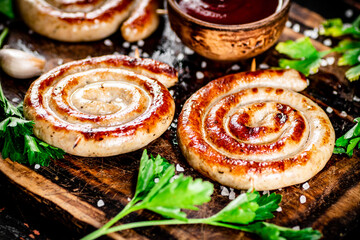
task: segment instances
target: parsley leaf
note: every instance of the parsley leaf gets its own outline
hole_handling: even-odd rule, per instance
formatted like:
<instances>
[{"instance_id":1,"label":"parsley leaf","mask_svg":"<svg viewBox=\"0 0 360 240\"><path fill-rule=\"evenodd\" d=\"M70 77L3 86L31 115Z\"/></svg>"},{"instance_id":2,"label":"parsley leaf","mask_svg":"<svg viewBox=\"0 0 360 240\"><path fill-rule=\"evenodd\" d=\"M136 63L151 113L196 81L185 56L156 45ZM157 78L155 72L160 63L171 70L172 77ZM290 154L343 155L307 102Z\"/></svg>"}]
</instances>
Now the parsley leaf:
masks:
<instances>
[{"instance_id":1,"label":"parsley leaf","mask_svg":"<svg viewBox=\"0 0 360 240\"><path fill-rule=\"evenodd\" d=\"M320 34L328 36L337 37L345 35L351 35L357 38L360 38L360 15L350 26L343 24L342 20L340 18L332 19L325 21L322 25L320 29Z\"/></svg>"},{"instance_id":2,"label":"parsley leaf","mask_svg":"<svg viewBox=\"0 0 360 240\"><path fill-rule=\"evenodd\" d=\"M0 85L0 139L2 143L0 146L2 157L7 158L20 163L38 164L45 166L49 164L50 158L55 159L61 159L65 153L63 150L53 147L33 136L33 128L34 122L26 120L23 118L22 104L16 107L11 104L6 98Z\"/></svg>"},{"instance_id":3,"label":"parsley leaf","mask_svg":"<svg viewBox=\"0 0 360 240\"><path fill-rule=\"evenodd\" d=\"M207 218L187 218L187 214L180 209L198 210L197 206L210 201L210 196L213 192L213 184L199 179L194 179L180 175L174 179L175 170L174 166L169 164L164 158L157 156L156 158L147 156L147 152L145 149L141 158L138 181L134 198L124 207L122 211L102 227L81 239L86 240L96 239L101 236L114 232L133 228L150 226L165 225L194 224L205 224L241 230L257 234L264 239L280 240L289 239L318 239L322 236L320 232L309 228L298 231L293 229L277 226L273 224L262 222L256 222L250 225L245 225L256 221L269 219L275 216L271 213L276 210L281 199L281 195L274 194L261 196L258 192L248 192L240 195L217 213ZM144 209L147 209L155 212L168 219L128 223L116 226L112 226L122 218L132 212ZM159 180L155 184L155 179Z\"/></svg>"},{"instance_id":4,"label":"parsley leaf","mask_svg":"<svg viewBox=\"0 0 360 240\"><path fill-rule=\"evenodd\" d=\"M321 52L317 51L313 45L308 37L304 37L306 38L301 38L295 41L287 40L289 41L279 43L276 47L276 49L278 52L286 55L297 60L282 59L279 60L279 66L283 68L292 68L297 70L301 72L307 76L317 72L320 66L321 58L330 53L330 51L325 51Z\"/></svg>"},{"instance_id":5,"label":"parsley leaf","mask_svg":"<svg viewBox=\"0 0 360 240\"><path fill-rule=\"evenodd\" d=\"M2 13L8 17L8 18L13 19L15 16L13 9L12 2L12 0L1 0L0 3L0 13Z\"/></svg>"},{"instance_id":6,"label":"parsley leaf","mask_svg":"<svg viewBox=\"0 0 360 240\"><path fill-rule=\"evenodd\" d=\"M360 143L359 145L360 139L360 117L354 119L354 122L356 122L355 126L354 126L347 132L342 136L337 139L335 143L334 154L339 154L344 153L348 155L350 157L352 157L354 149L355 149L357 145L360 150Z\"/></svg>"}]
</instances>

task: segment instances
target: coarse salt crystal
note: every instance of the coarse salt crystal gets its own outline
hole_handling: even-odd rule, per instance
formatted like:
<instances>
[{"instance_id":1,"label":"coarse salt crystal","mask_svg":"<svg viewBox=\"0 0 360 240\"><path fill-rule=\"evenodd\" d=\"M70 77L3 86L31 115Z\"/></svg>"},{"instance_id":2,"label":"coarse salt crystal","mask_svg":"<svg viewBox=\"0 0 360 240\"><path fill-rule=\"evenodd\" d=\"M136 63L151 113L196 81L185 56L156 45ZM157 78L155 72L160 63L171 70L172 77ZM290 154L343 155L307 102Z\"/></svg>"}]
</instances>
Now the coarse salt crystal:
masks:
<instances>
[{"instance_id":1,"label":"coarse salt crystal","mask_svg":"<svg viewBox=\"0 0 360 240\"><path fill-rule=\"evenodd\" d=\"M270 194L269 190L265 190L264 192L263 190L263 195L267 194L268 196Z\"/></svg>"},{"instance_id":2,"label":"coarse salt crystal","mask_svg":"<svg viewBox=\"0 0 360 240\"><path fill-rule=\"evenodd\" d=\"M207 64L207 62L206 61L202 61L201 64L201 68L206 68Z\"/></svg>"},{"instance_id":3,"label":"coarse salt crystal","mask_svg":"<svg viewBox=\"0 0 360 240\"><path fill-rule=\"evenodd\" d=\"M231 191L229 195L229 199L231 200L235 199L236 196L234 191Z\"/></svg>"},{"instance_id":4,"label":"coarse salt crystal","mask_svg":"<svg viewBox=\"0 0 360 240\"><path fill-rule=\"evenodd\" d=\"M300 198L300 203L303 204L306 202L306 197L303 195L301 195Z\"/></svg>"},{"instance_id":5,"label":"coarse salt crystal","mask_svg":"<svg viewBox=\"0 0 360 240\"><path fill-rule=\"evenodd\" d=\"M306 190L310 188L310 186L308 182L307 182L303 184L302 187L305 191Z\"/></svg>"},{"instance_id":6,"label":"coarse salt crystal","mask_svg":"<svg viewBox=\"0 0 360 240\"><path fill-rule=\"evenodd\" d=\"M337 91L333 91L333 94L336 95L339 93Z\"/></svg>"},{"instance_id":7,"label":"coarse salt crystal","mask_svg":"<svg viewBox=\"0 0 360 240\"><path fill-rule=\"evenodd\" d=\"M333 109L332 108L328 106L326 109L327 114L328 113L332 113L333 111Z\"/></svg>"},{"instance_id":8,"label":"coarse salt crystal","mask_svg":"<svg viewBox=\"0 0 360 240\"><path fill-rule=\"evenodd\" d=\"M199 79L203 79L204 77L204 73L199 71L197 72L196 73L196 78Z\"/></svg>"},{"instance_id":9,"label":"coarse salt crystal","mask_svg":"<svg viewBox=\"0 0 360 240\"><path fill-rule=\"evenodd\" d=\"M103 207L105 204L103 200L101 198L97 203L98 208L99 207Z\"/></svg>"},{"instance_id":10,"label":"coarse salt crystal","mask_svg":"<svg viewBox=\"0 0 360 240\"><path fill-rule=\"evenodd\" d=\"M159 178L155 178L154 181L156 183L160 182L159 181Z\"/></svg>"},{"instance_id":11,"label":"coarse salt crystal","mask_svg":"<svg viewBox=\"0 0 360 240\"><path fill-rule=\"evenodd\" d=\"M28 33L30 35L32 35L34 33L33 30L29 30Z\"/></svg>"},{"instance_id":12,"label":"coarse salt crystal","mask_svg":"<svg viewBox=\"0 0 360 240\"><path fill-rule=\"evenodd\" d=\"M226 187L223 187L221 193L222 196L229 196L230 192L229 191Z\"/></svg>"},{"instance_id":13,"label":"coarse salt crystal","mask_svg":"<svg viewBox=\"0 0 360 240\"><path fill-rule=\"evenodd\" d=\"M278 207L276 210L277 212L281 212L282 211L282 207Z\"/></svg>"},{"instance_id":14,"label":"coarse salt crystal","mask_svg":"<svg viewBox=\"0 0 360 240\"><path fill-rule=\"evenodd\" d=\"M130 47L130 43L128 42L123 42L122 46L125 48L129 48Z\"/></svg>"},{"instance_id":15,"label":"coarse salt crystal","mask_svg":"<svg viewBox=\"0 0 360 240\"><path fill-rule=\"evenodd\" d=\"M335 58L333 57L327 57L326 60L328 64L329 65L330 65L334 64L335 60Z\"/></svg>"},{"instance_id":16,"label":"coarse salt crystal","mask_svg":"<svg viewBox=\"0 0 360 240\"><path fill-rule=\"evenodd\" d=\"M297 24L294 24L292 28L294 30L292 31L299 32L300 32L300 25L296 23Z\"/></svg>"},{"instance_id":17,"label":"coarse salt crystal","mask_svg":"<svg viewBox=\"0 0 360 240\"><path fill-rule=\"evenodd\" d=\"M240 70L240 66L236 64L234 64L231 68L231 70L236 71Z\"/></svg>"},{"instance_id":18,"label":"coarse salt crystal","mask_svg":"<svg viewBox=\"0 0 360 240\"><path fill-rule=\"evenodd\" d=\"M341 111L340 116L345 117L347 117L347 113L345 111Z\"/></svg>"},{"instance_id":19,"label":"coarse salt crystal","mask_svg":"<svg viewBox=\"0 0 360 240\"><path fill-rule=\"evenodd\" d=\"M143 47L145 43L143 40L139 40L137 43L137 44L139 47Z\"/></svg>"},{"instance_id":20,"label":"coarse salt crystal","mask_svg":"<svg viewBox=\"0 0 360 240\"><path fill-rule=\"evenodd\" d=\"M147 52L143 52L142 55L142 57L147 58L151 57L150 56Z\"/></svg>"},{"instance_id":21,"label":"coarse salt crystal","mask_svg":"<svg viewBox=\"0 0 360 240\"><path fill-rule=\"evenodd\" d=\"M181 61L182 60L183 60L185 56L184 55L183 53L179 53L177 56L177 60Z\"/></svg>"},{"instance_id":22,"label":"coarse salt crystal","mask_svg":"<svg viewBox=\"0 0 360 240\"><path fill-rule=\"evenodd\" d=\"M35 164L34 167L34 169L37 169L35 170L40 169L41 165L40 167L40 164Z\"/></svg>"},{"instance_id":23,"label":"coarse salt crystal","mask_svg":"<svg viewBox=\"0 0 360 240\"><path fill-rule=\"evenodd\" d=\"M300 226L295 226L291 229L296 230L300 230Z\"/></svg>"},{"instance_id":24,"label":"coarse salt crystal","mask_svg":"<svg viewBox=\"0 0 360 240\"><path fill-rule=\"evenodd\" d=\"M12 102L17 103L21 102L20 101L20 99L16 97L14 97L13 99L12 97Z\"/></svg>"},{"instance_id":25,"label":"coarse salt crystal","mask_svg":"<svg viewBox=\"0 0 360 240\"><path fill-rule=\"evenodd\" d=\"M354 12L353 11L352 9L348 9L345 11L345 15L347 18L351 18L352 17Z\"/></svg>"},{"instance_id":26,"label":"coarse salt crystal","mask_svg":"<svg viewBox=\"0 0 360 240\"><path fill-rule=\"evenodd\" d=\"M135 50L139 48L137 47L139 46L133 45L131 46L131 50Z\"/></svg>"},{"instance_id":27,"label":"coarse salt crystal","mask_svg":"<svg viewBox=\"0 0 360 240\"><path fill-rule=\"evenodd\" d=\"M293 25L292 24L290 21L287 21L285 26L289 28Z\"/></svg>"},{"instance_id":28,"label":"coarse salt crystal","mask_svg":"<svg viewBox=\"0 0 360 240\"><path fill-rule=\"evenodd\" d=\"M268 69L269 67L269 65L265 63L261 63L259 66L260 69Z\"/></svg>"},{"instance_id":29,"label":"coarse salt crystal","mask_svg":"<svg viewBox=\"0 0 360 240\"><path fill-rule=\"evenodd\" d=\"M304 33L304 35L314 39L318 38L318 31L310 30L305 30Z\"/></svg>"},{"instance_id":30,"label":"coarse salt crystal","mask_svg":"<svg viewBox=\"0 0 360 240\"><path fill-rule=\"evenodd\" d=\"M358 57L358 61L360 62L360 54Z\"/></svg>"},{"instance_id":31,"label":"coarse salt crystal","mask_svg":"<svg viewBox=\"0 0 360 240\"><path fill-rule=\"evenodd\" d=\"M325 39L323 42L324 45L327 46L331 46L332 44L332 43L331 39Z\"/></svg>"},{"instance_id":32,"label":"coarse salt crystal","mask_svg":"<svg viewBox=\"0 0 360 240\"><path fill-rule=\"evenodd\" d=\"M62 60L64 59L58 59L57 62L58 65L62 65L64 61Z\"/></svg>"},{"instance_id":33,"label":"coarse salt crystal","mask_svg":"<svg viewBox=\"0 0 360 240\"><path fill-rule=\"evenodd\" d=\"M129 197L126 199L129 201L133 200Z\"/></svg>"},{"instance_id":34,"label":"coarse salt crystal","mask_svg":"<svg viewBox=\"0 0 360 240\"><path fill-rule=\"evenodd\" d=\"M328 63L325 59L321 59L320 61L320 65L324 67L328 65Z\"/></svg>"},{"instance_id":35,"label":"coarse salt crystal","mask_svg":"<svg viewBox=\"0 0 360 240\"><path fill-rule=\"evenodd\" d=\"M187 47L185 47L184 50L185 54L190 55L194 54L194 51L191 49Z\"/></svg>"},{"instance_id":36,"label":"coarse salt crystal","mask_svg":"<svg viewBox=\"0 0 360 240\"><path fill-rule=\"evenodd\" d=\"M357 102L360 102L360 98L355 95L354 94L353 100Z\"/></svg>"},{"instance_id":37,"label":"coarse salt crystal","mask_svg":"<svg viewBox=\"0 0 360 240\"><path fill-rule=\"evenodd\" d=\"M109 39L105 39L104 41L104 45L109 46L113 46L113 44L111 40Z\"/></svg>"},{"instance_id":38,"label":"coarse salt crystal","mask_svg":"<svg viewBox=\"0 0 360 240\"><path fill-rule=\"evenodd\" d=\"M184 168L182 167L178 164L176 164L176 171L180 172L184 172Z\"/></svg>"}]
</instances>

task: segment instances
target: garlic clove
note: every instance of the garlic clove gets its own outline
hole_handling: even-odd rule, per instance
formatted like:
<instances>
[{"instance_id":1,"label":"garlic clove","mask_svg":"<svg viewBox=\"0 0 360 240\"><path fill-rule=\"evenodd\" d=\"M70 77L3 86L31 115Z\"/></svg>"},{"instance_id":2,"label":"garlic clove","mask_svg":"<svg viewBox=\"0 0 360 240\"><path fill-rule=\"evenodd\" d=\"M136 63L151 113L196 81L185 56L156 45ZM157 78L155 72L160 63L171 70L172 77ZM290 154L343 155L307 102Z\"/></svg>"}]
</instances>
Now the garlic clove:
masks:
<instances>
[{"instance_id":1,"label":"garlic clove","mask_svg":"<svg viewBox=\"0 0 360 240\"><path fill-rule=\"evenodd\" d=\"M14 78L23 79L29 78L41 75L44 69L45 64L45 60L41 58L37 57L32 54L16 49L0 49L0 65L4 72L10 76Z\"/></svg>"}]
</instances>

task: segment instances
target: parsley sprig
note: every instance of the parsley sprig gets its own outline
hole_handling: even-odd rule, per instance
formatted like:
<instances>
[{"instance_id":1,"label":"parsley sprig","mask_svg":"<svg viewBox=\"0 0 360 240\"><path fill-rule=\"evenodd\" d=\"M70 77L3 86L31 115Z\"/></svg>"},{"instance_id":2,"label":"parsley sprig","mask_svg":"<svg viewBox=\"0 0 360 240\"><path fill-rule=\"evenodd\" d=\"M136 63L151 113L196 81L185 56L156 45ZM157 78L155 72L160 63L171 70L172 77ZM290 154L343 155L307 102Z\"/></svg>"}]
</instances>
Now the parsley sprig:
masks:
<instances>
[{"instance_id":1,"label":"parsley sprig","mask_svg":"<svg viewBox=\"0 0 360 240\"><path fill-rule=\"evenodd\" d=\"M187 218L186 213L181 209L198 210L198 206L210 201L210 197L213 192L213 185L209 182L198 179L192 179L181 174L176 179L174 178L175 170L174 166L169 164L165 159L158 155L156 158L152 156L149 157L144 149L140 164L137 184L135 194L132 200L124 207L122 211L102 227L86 236L81 240L91 240L110 233L133 228L163 225L196 224L207 224L215 226L225 227L257 234L264 239L274 240L295 239L313 240L321 238L321 232L309 228L298 230L282 227L269 223L260 221L274 217L272 212L276 210L281 200L281 195L273 193L269 195L260 196L258 192L248 192L240 195L217 213L207 218ZM162 220L155 220L136 222L113 226L116 223L122 218L130 213L143 209L146 209L157 213L166 218Z\"/></svg>"},{"instance_id":2,"label":"parsley sprig","mask_svg":"<svg viewBox=\"0 0 360 240\"><path fill-rule=\"evenodd\" d=\"M342 136L336 140L334 151L335 154L339 154L344 153L348 155L350 157L352 157L354 150L357 146L360 150L360 117L354 119L354 122L356 122L355 126L354 126L347 132Z\"/></svg>"},{"instance_id":3,"label":"parsley sprig","mask_svg":"<svg viewBox=\"0 0 360 240\"><path fill-rule=\"evenodd\" d=\"M9 158L14 161L21 163L27 163L31 165L36 163L45 166L49 164L51 158L54 159L59 159L66 153L62 150L54 147L40 140L33 135L33 126L34 122L24 119L22 111L22 103L16 107L11 104L6 98L0 84L0 138L1 142L0 146L1 152L3 158Z\"/></svg>"},{"instance_id":4,"label":"parsley sprig","mask_svg":"<svg viewBox=\"0 0 360 240\"><path fill-rule=\"evenodd\" d=\"M15 16L13 9L12 0L1 0L0 3L0 13L1 13L7 16L8 18L13 19Z\"/></svg>"}]
</instances>

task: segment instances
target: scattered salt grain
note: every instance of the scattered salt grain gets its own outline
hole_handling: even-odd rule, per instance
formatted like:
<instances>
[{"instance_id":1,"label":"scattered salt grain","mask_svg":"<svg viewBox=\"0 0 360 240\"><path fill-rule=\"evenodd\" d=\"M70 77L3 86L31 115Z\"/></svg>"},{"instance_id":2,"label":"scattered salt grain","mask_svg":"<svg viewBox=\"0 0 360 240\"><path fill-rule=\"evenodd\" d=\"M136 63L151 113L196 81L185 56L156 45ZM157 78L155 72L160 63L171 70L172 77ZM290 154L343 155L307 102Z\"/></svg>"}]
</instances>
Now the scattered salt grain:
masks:
<instances>
[{"instance_id":1,"label":"scattered salt grain","mask_svg":"<svg viewBox=\"0 0 360 240\"><path fill-rule=\"evenodd\" d=\"M306 202L306 197L303 195L301 195L300 198L300 203L303 204Z\"/></svg>"},{"instance_id":2,"label":"scattered salt grain","mask_svg":"<svg viewBox=\"0 0 360 240\"><path fill-rule=\"evenodd\" d=\"M58 59L57 62L58 65L62 65L64 61L62 60L64 59Z\"/></svg>"},{"instance_id":3,"label":"scattered salt grain","mask_svg":"<svg viewBox=\"0 0 360 240\"><path fill-rule=\"evenodd\" d=\"M347 117L347 113L345 111L341 111L340 116L345 117Z\"/></svg>"},{"instance_id":4,"label":"scattered salt grain","mask_svg":"<svg viewBox=\"0 0 360 240\"><path fill-rule=\"evenodd\" d=\"M351 18L352 17L354 12L353 11L352 9L348 9L345 11L345 15L347 18Z\"/></svg>"},{"instance_id":5,"label":"scattered salt grain","mask_svg":"<svg viewBox=\"0 0 360 240\"><path fill-rule=\"evenodd\" d=\"M306 190L310 188L310 186L308 182L307 182L303 184L302 187L305 191Z\"/></svg>"},{"instance_id":6,"label":"scattered salt grain","mask_svg":"<svg viewBox=\"0 0 360 240\"><path fill-rule=\"evenodd\" d=\"M265 195L269 195L270 194L269 190L265 190L265 192L264 190L262 194Z\"/></svg>"},{"instance_id":7,"label":"scattered salt grain","mask_svg":"<svg viewBox=\"0 0 360 240\"><path fill-rule=\"evenodd\" d=\"M300 230L300 226L295 226L291 229L296 230Z\"/></svg>"},{"instance_id":8,"label":"scattered salt grain","mask_svg":"<svg viewBox=\"0 0 360 240\"><path fill-rule=\"evenodd\" d=\"M190 55L194 54L194 51L191 49L187 47L185 47L184 50L185 54Z\"/></svg>"},{"instance_id":9,"label":"scattered salt grain","mask_svg":"<svg viewBox=\"0 0 360 240\"><path fill-rule=\"evenodd\" d=\"M229 195L229 199L232 200L234 200L236 196L234 191L231 191Z\"/></svg>"},{"instance_id":10,"label":"scattered salt grain","mask_svg":"<svg viewBox=\"0 0 360 240\"><path fill-rule=\"evenodd\" d=\"M229 196L230 193L228 189L227 188L222 186L222 188L221 195L224 196Z\"/></svg>"},{"instance_id":11,"label":"scattered salt grain","mask_svg":"<svg viewBox=\"0 0 360 240\"><path fill-rule=\"evenodd\" d=\"M103 200L101 198L97 203L98 208L99 207L103 207L105 204Z\"/></svg>"},{"instance_id":12,"label":"scattered salt grain","mask_svg":"<svg viewBox=\"0 0 360 240\"><path fill-rule=\"evenodd\" d=\"M130 202L132 199L129 197L126 199Z\"/></svg>"},{"instance_id":13,"label":"scattered salt grain","mask_svg":"<svg viewBox=\"0 0 360 240\"><path fill-rule=\"evenodd\" d=\"M35 170L40 169L41 165L40 167L40 164L35 164L34 167L34 169L37 169Z\"/></svg>"},{"instance_id":14,"label":"scattered salt grain","mask_svg":"<svg viewBox=\"0 0 360 240\"><path fill-rule=\"evenodd\" d=\"M325 59L321 59L320 61L320 65L323 67L327 66L328 64L328 63Z\"/></svg>"},{"instance_id":15,"label":"scattered salt grain","mask_svg":"<svg viewBox=\"0 0 360 240\"><path fill-rule=\"evenodd\" d=\"M358 61L360 62L360 54L358 57Z\"/></svg>"},{"instance_id":16,"label":"scattered salt grain","mask_svg":"<svg viewBox=\"0 0 360 240\"><path fill-rule=\"evenodd\" d=\"M196 78L199 79L203 79L204 77L204 73L199 71L197 72L196 73Z\"/></svg>"},{"instance_id":17,"label":"scattered salt grain","mask_svg":"<svg viewBox=\"0 0 360 240\"><path fill-rule=\"evenodd\" d=\"M282 211L282 207L278 207L276 210L277 212L281 212Z\"/></svg>"},{"instance_id":18,"label":"scattered salt grain","mask_svg":"<svg viewBox=\"0 0 360 240\"><path fill-rule=\"evenodd\" d=\"M287 21L285 25L286 27L290 28L292 25L293 24L289 21Z\"/></svg>"},{"instance_id":19,"label":"scattered salt grain","mask_svg":"<svg viewBox=\"0 0 360 240\"><path fill-rule=\"evenodd\" d=\"M329 65L330 65L334 64L335 60L335 58L333 57L327 57L326 60L328 64Z\"/></svg>"},{"instance_id":20,"label":"scattered salt grain","mask_svg":"<svg viewBox=\"0 0 360 240\"><path fill-rule=\"evenodd\" d=\"M177 60L181 61L182 60L183 60L185 56L184 55L183 53L179 53L177 56Z\"/></svg>"},{"instance_id":21,"label":"scattered salt grain","mask_svg":"<svg viewBox=\"0 0 360 240\"><path fill-rule=\"evenodd\" d=\"M20 99L16 97L15 96L12 100L12 102L17 103L21 102L20 101Z\"/></svg>"},{"instance_id":22,"label":"scattered salt grain","mask_svg":"<svg viewBox=\"0 0 360 240\"><path fill-rule=\"evenodd\" d=\"M28 33L30 35L32 35L34 33L33 30L29 30Z\"/></svg>"},{"instance_id":23,"label":"scattered salt grain","mask_svg":"<svg viewBox=\"0 0 360 240\"><path fill-rule=\"evenodd\" d=\"M201 68L206 68L207 64L207 62L206 61L202 61L201 64Z\"/></svg>"},{"instance_id":24,"label":"scattered salt grain","mask_svg":"<svg viewBox=\"0 0 360 240\"><path fill-rule=\"evenodd\" d=\"M353 100L357 102L360 102L360 98L355 95L354 94Z\"/></svg>"},{"instance_id":25,"label":"scattered salt grain","mask_svg":"<svg viewBox=\"0 0 360 240\"><path fill-rule=\"evenodd\" d=\"M300 32L300 25L296 23L297 24L294 24L292 28L294 30L292 31L299 32Z\"/></svg>"},{"instance_id":26,"label":"scattered salt grain","mask_svg":"<svg viewBox=\"0 0 360 240\"><path fill-rule=\"evenodd\" d=\"M139 47L143 47L145 43L143 40L139 40L137 43L137 44Z\"/></svg>"},{"instance_id":27,"label":"scattered salt grain","mask_svg":"<svg viewBox=\"0 0 360 240\"><path fill-rule=\"evenodd\" d=\"M260 69L268 69L269 67L269 65L265 63L261 63L259 66Z\"/></svg>"},{"instance_id":28,"label":"scattered salt grain","mask_svg":"<svg viewBox=\"0 0 360 240\"><path fill-rule=\"evenodd\" d=\"M319 38L317 37L319 36L318 33L317 28L316 30L306 30L304 31L304 35L313 39Z\"/></svg>"},{"instance_id":29,"label":"scattered salt grain","mask_svg":"<svg viewBox=\"0 0 360 240\"><path fill-rule=\"evenodd\" d=\"M240 70L240 66L236 64L234 64L231 68L231 70L236 71Z\"/></svg>"},{"instance_id":30,"label":"scattered salt grain","mask_svg":"<svg viewBox=\"0 0 360 240\"><path fill-rule=\"evenodd\" d=\"M333 91L333 94L336 95L339 93L337 91Z\"/></svg>"},{"instance_id":31,"label":"scattered salt grain","mask_svg":"<svg viewBox=\"0 0 360 240\"><path fill-rule=\"evenodd\" d=\"M323 42L324 45L327 46L331 46L332 44L332 40L330 39L325 39Z\"/></svg>"},{"instance_id":32,"label":"scattered salt grain","mask_svg":"<svg viewBox=\"0 0 360 240\"><path fill-rule=\"evenodd\" d=\"M332 113L333 111L333 109L332 108L328 106L326 109L327 114L328 113Z\"/></svg>"},{"instance_id":33,"label":"scattered salt grain","mask_svg":"<svg viewBox=\"0 0 360 240\"><path fill-rule=\"evenodd\" d=\"M135 50L139 48L137 47L139 46L133 45L131 46L131 50Z\"/></svg>"},{"instance_id":34,"label":"scattered salt grain","mask_svg":"<svg viewBox=\"0 0 360 240\"><path fill-rule=\"evenodd\" d=\"M143 52L142 55L143 58L149 58L150 56L147 52Z\"/></svg>"},{"instance_id":35,"label":"scattered salt grain","mask_svg":"<svg viewBox=\"0 0 360 240\"><path fill-rule=\"evenodd\" d=\"M129 48L130 47L130 43L128 42L123 42L122 46L125 48Z\"/></svg>"},{"instance_id":36,"label":"scattered salt grain","mask_svg":"<svg viewBox=\"0 0 360 240\"><path fill-rule=\"evenodd\" d=\"M154 181L156 183L160 182L159 181L159 178L155 178Z\"/></svg>"},{"instance_id":37,"label":"scattered salt grain","mask_svg":"<svg viewBox=\"0 0 360 240\"><path fill-rule=\"evenodd\" d=\"M182 167L178 164L176 164L176 171L179 172L184 172L184 168Z\"/></svg>"},{"instance_id":38,"label":"scattered salt grain","mask_svg":"<svg viewBox=\"0 0 360 240\"><path fill-rule=\"evenodd\" d=\"M105 39L104 41L104 45L107 46L113 46L113 44L111 40L109 39Z\"/></svg>"}]
</instances>

